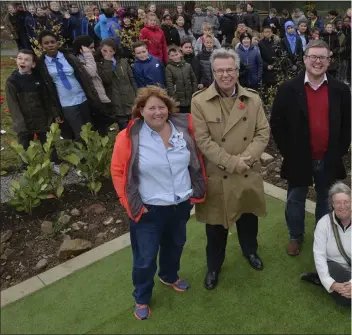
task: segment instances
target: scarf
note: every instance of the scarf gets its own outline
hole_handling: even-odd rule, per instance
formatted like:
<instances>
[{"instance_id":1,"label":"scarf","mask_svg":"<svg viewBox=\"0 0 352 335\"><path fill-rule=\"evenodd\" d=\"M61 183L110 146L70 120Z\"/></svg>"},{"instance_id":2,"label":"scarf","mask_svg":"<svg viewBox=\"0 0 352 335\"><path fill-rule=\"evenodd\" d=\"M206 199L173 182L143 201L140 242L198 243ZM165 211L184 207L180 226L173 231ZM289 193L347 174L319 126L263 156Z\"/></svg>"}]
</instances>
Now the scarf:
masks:
<instances>
[{"instance_id":1,"label":"scarf","mask_svg":"<svg viewBox=\"0 0 352 335\"><path fill-rule=\"evenodd\" d=\"M287 21L285 24L285 34L287 39L289 43L292 54L294 54L296 48L296 44L297 34L296 30L295 30L293 35L289 34L287 31L288 26L294 27L294 23L291 21Z\"/></svg>"}]
</instances>

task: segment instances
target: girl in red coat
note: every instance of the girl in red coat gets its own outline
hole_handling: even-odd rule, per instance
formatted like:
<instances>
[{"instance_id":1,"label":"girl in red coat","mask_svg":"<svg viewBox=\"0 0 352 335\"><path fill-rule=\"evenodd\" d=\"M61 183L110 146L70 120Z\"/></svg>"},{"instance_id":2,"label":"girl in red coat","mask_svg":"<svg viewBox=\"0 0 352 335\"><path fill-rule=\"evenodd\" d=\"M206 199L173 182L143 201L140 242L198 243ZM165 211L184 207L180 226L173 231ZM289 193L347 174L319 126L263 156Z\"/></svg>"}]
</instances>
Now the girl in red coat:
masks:
<instances>
[{"instance_id":1,"label":"girl in red coat","mask_svg":"<svg viewBox=\"0 0 352 335\"><path fill-rule=\"evenodd\" d=\"M168 60L167 46L165 37L163 32L157 24L157 17L154 13L150 12L147 15L147 22L141 30L140 33L140 40L146 43L150 54L159 59L162 63L166 65Z\"/></svg>"}]
</instances>

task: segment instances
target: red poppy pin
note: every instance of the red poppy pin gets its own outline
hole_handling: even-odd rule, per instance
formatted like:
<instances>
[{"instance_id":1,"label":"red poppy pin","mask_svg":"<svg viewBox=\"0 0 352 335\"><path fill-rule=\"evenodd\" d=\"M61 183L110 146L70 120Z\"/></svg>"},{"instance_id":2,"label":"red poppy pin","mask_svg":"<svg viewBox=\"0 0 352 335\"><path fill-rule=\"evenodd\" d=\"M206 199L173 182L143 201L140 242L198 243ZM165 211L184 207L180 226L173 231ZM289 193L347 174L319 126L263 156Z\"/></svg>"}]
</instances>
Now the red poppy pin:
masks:
<instances>
[{"instance_id":1,"label":"red poppy pin","mask_svg":"<svg viewBox=\"0 0 352 335\"><path fill-rule=\"evenodd\" d=\"M241 101L238 106L239 109L244 109L246 105L245 104L245 103Z\"/></svg>"},{"instance_id":2,"label":"red poppy pin","mask_svg":"<svg viewBox=\"0 0 352 335\"><path fill-rule=\"evenodd\" d=\"M8 113L10 112L8 107L7 109L6 107L5 112Z\"/></svg>"},{"instance_id":3,"label":"red poppy pin","mask_svg":"<svg viewBox=\"0 0 352 335\"><path fill-rule=\"evenodd\" d=\"M11 145L13 143L10 141L8 141L8 145Z\"/></svg>"},{"instance_id":4,"label":"red poppy pin","mask_svg":"<svg viewBox=\"0 0 352 335\"><path fill-rule=\"evenodd\" d=\"M35 132L34 136L34 140L37 140L38 138L38 136Z\"/></svg>"}]
</instances>

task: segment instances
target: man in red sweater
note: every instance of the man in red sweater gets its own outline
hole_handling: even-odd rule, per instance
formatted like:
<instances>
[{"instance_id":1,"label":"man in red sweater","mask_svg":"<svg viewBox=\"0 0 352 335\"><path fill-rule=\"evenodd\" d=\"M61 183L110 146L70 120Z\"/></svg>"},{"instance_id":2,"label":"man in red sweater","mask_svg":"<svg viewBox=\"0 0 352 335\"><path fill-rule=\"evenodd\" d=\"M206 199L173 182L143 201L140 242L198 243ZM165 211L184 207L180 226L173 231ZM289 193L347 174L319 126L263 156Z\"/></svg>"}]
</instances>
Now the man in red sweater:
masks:
<instances>
[{"instance_id":1,"label":"man in red sweater","mask_svg":"<svg viewBox=\"0 0 352 335\"><path fill-rule=\"evenodd\" d=\"M310 41L306 47L304 61L307 70L295 78L282 84L279 88L273 104L270 123L274 140L283 158L280 176L288 181L287 201L285 215L290 239L287 251L289 255L295 256L299 254L305 231L305 204L309 186L314 185L317 196L317 200L315 216L317 222L329 211L328 204L328 191L330 186L338 180L346 178L346 172L341 158L348 153L351 141L351 94L348 86L326 73L330 62L330 51L326 43L321 40Z\"/></svg>"}]
</instances>

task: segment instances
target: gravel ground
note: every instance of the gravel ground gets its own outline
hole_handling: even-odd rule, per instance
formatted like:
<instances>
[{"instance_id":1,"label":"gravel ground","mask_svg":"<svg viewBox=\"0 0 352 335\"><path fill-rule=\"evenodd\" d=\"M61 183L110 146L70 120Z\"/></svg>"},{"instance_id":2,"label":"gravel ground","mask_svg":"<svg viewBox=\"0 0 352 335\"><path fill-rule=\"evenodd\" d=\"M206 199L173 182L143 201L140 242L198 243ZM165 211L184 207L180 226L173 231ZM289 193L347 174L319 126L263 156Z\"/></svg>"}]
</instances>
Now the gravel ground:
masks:
<instances>
[{"instance_id":1,"label":"gravel ground","mask_svg":"<svg viewBox=\"0 0 352 335\"><path fill-rule=\"evenodd\" d=\"M1 191L1 203L4 203L8 201L10 196L9 189L11 181L14 180L19 179L21 175L20 173L10 173L8 174L0 177ZM78 176L75 172L74 170L70 170L66 176L64 177L63 184L66 185L77 184L81 183L83 179Z\"/></svg>"}]
</instances>

